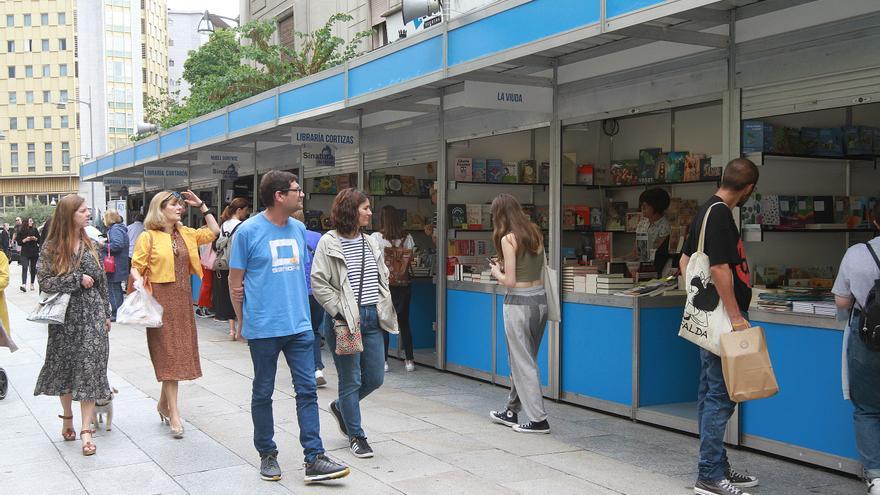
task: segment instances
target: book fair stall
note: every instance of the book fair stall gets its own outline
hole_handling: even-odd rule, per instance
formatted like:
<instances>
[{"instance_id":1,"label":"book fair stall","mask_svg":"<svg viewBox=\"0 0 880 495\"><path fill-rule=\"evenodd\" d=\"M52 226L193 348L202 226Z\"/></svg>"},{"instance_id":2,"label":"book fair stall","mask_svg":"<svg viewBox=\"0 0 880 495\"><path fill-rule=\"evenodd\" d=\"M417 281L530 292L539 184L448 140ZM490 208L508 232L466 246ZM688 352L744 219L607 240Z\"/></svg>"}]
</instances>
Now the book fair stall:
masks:
<instances>
[{"instance_id":1,"label":"book fair stall","mask_svg":"<svg viewBox=\"0 0 880 495\"><path fill-rule=\"evenodd\" d=\"M675 274L690 220L718 188L725 163L742 156L758 164L761 178L750 201L733 213L741 232L754 294L748 320L763 327L779 386L777 396L738 405L725 441L849 473L859 473L850 404L842 399L840 368L843 325L828 293L846 248L875 236L869 213L880 195L880 64L865 44L880 45L880 12L875 2L787 1L505 0L374 51L351 62L241 102L84 165L82 179L143 178L146 188L129 187L130 193L192 186L221 200L253 192L263 170L295 169L304 183L306 224L312 230L327 231L332 200L339 190L357 185L371 196L375 231L382 206L395 208L415 242L411 316L416 362L504 386L510 385L502 310L505 289L492 280L486 259L494 254L490 202L501 192L515 196L542 231L550 265L558 269L563 321L547 324L538 359L545 397L695 434L699 349L677 336L689 285ZM234 178L223 158L205 161L202 152L241 153ZM656 244L646 229L661 221L666 227ZM395 338L391 354L402 355ZM319 134L337 136L318 143Z\"/></svg>"}]
</instances>

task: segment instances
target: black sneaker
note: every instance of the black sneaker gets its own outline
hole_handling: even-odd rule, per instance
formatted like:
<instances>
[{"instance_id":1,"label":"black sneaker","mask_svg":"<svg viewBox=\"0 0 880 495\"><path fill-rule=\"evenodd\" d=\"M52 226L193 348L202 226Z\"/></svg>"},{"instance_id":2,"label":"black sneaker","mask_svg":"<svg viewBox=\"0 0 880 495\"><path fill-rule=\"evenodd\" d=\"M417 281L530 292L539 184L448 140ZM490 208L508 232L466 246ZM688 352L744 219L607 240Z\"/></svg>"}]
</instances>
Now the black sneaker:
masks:
<instances>
[{"instance_id":1,"label":"black sneaker","mask_svg":"<svg viewBox=\"0 0 880 495\"><path fill-rule=\"evenodd\" d=\"M277 461L277 452L261 455L260 473L262 479L268 481L279 481L281 478L281 471L280 466Z\"/></svg>"},{"instance_id":2,"label":"black sneaker","mask_svg":"<svg viewBox=\"0 0 880 495\"><path fill-rule=\"evenodd\" d=\"M504 425L510 427L516 426L518 423L517 418L517 414L509 409L505 409L504 411L490 411L490 418L493 422Z\"/></svg>"},{"instance_id":3,"label":"black sneaker","mask_svg":"<svg viewBox=\"0 0 880 495\"><path fill-rule=\"evenodd\" d=\"M329 405L329 410L333 416L336 421L338 428L342 435L348 438L348 434L347 430L342 414L337 405L337 401L332 401Z\"/></svg>"},{"instance_id":4,"label":"black sneaker","mask_svg":"<svg viewBox=\"0 0 880 495\"><path fill-rule=\"evenodd\" d=\"M731 468L727 468L725 475L726 479L733 485L739 488L748 488L757 486L759 483L757 477L739 473Z\"/></svg>"},{"instance_id":5,"label":"black sneaker","mask_svg":"<svg viewBox=\"0 0 880 495\"><path fill-rule=\"evenodd\" d=\"M698 495L750 495L744 492L732 484L726 478L718 481L714 482L698 480L694 487L694 493Z\"/></svg>"},{"instance_id":6,"label":"black sneaker","mask_svg":"<svg viewBox=\"0 0 880 495\"><path fill-rule=\"evenodd\" d=\"M307 483L318 482L337 479L345 477L350 474L350 468L327 457L323 454L319 454L312 463L304 463L305 473L304 481Z\"/></svg>"},{"instance_id":7,"label":"black sneaker","mask_svg":"<svg viewBox=\"0 0 880 495\"><path fill-rule=\"evenodd\" d=\"M195 315L201 318L205 318L209 315L207 315L207 311L206 309L201 307L197 307L195 311Z\"/></svg>"},{"instance_id":8,"label":"black sneaker","mask_svg":"<svg viewBox=\"0 0 880 495\"><path fill-rule=\"evenodd\" d=\"M352 453L355 457L362 458L371 458L374 456L374 452L367 442L366 437L353 437L350 441L350 449Z\"/></svg>"},{"instance_id":9,"label":"black sneaker","mask_svg":"<svg viewBox=\"0 0 880 495\"><path fill-rule=\"evenodd\" d=\"M529 433L550 434L550 428L547 419L539 422L531 421L527 423L523 424L515 425L512 428L514 431L522 433Z\"/></svg>"}]
</instances>

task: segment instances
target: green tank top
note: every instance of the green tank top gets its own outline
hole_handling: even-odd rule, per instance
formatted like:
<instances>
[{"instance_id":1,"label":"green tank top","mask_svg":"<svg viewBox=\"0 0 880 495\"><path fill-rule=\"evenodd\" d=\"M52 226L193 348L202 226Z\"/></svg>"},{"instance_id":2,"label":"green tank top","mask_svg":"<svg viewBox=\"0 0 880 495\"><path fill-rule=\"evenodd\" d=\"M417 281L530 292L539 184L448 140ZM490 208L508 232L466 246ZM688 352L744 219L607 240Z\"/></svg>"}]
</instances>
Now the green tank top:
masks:
<instances>
[{"instance_id":1,"label":"green tank top","mask_svg":"<svg viewBox=\"0 0 880 495\"><path fill-rule=\"evenodd\" d=\"M544 250L537 254L526 252L516 258L516 268L515 272L516 282L529 282L541 280L542 270L544 263Z\"/></svg>"}]
</instances>

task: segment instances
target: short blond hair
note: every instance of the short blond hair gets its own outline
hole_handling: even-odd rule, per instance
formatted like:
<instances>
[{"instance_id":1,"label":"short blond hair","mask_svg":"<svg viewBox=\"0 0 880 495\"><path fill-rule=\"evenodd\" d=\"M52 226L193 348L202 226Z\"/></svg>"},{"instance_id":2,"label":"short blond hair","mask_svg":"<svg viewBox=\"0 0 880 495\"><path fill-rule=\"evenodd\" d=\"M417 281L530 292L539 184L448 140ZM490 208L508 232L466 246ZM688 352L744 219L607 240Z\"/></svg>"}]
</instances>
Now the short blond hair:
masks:
<instances>
[{"instance_id":1,"label":"short blond hair","mask_svg":"<svg viewBox=\"0 0 880 495\"><path fill-rule=\"evenodd\" d=\"M165 190L155 194L150 202L147 214L144 220L144 228L150 230L163 230L167 225L167 219L161 210L170 202L179 202L173 191ZM182 225L179 221L178 226Z\"/></svg>"},{"instance_id":2,"label":"short blond hair","mask_svg":"<svg viewBox=\"0 0 880 495\"><path fill-rule=\"evenodd\" d=\"M103 216L103 222L105 227L109 227L114 224L122 222L121 216L116 209L107 209Z\"/></svg>"}]
</instances>

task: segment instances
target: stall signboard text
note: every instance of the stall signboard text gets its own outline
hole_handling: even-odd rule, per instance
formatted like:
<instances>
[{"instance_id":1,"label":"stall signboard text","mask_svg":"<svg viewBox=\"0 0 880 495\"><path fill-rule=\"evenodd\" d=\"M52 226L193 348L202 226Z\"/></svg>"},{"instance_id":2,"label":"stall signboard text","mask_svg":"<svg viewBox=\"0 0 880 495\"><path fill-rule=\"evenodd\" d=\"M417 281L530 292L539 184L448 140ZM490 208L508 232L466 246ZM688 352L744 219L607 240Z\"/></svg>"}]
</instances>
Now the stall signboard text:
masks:
<instances>
[{"instance_id":1,"label":"stall signboard text","mask_svg":"<svg viewBox=\"0 0 880 495\"><path fill-rule=\"evenodd\" d=\"M552 112L553 88L493 83L474 81L465 81L464 98L466 107L539 112Z\"/></svg>"}]
</instances>

